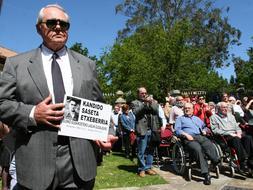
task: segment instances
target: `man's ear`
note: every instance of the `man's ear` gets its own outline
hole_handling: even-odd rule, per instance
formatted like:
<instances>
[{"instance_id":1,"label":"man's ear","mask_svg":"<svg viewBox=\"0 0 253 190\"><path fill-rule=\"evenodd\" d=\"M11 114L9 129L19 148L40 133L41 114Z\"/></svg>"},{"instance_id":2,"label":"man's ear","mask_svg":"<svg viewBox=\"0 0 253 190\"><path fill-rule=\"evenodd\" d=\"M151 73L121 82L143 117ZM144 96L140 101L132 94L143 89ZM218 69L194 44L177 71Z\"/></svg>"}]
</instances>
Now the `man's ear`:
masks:
<instances>
[{"instance_id":1,"label":"man's ear","mask_svg":"<svg viewBox=\"0 0 253 190\"><path fill-rule=\"evenodd\" d=\"M41 25L40 24L36 24L36 27L37 33L41 35Z\"/></svg>"}]
</instances>

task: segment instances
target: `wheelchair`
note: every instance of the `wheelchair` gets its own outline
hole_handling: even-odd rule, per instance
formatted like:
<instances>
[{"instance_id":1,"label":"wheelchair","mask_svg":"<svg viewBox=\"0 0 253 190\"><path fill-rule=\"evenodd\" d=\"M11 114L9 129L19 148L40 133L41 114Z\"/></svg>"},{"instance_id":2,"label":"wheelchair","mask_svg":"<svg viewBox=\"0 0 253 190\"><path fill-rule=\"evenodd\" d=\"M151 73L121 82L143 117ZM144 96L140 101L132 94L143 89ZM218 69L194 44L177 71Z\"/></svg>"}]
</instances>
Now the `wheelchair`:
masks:
<instances>
[{"instance_id":1,"label":"wheelchair","mask_svg":"<svg viewBox=\"0 0 253 190\"><path fill-rule=\"evenodd\" d=\"M171 160L172 148L174 144L175 143L177 138L176 137L173 133L170 127L167 126L164 131L161 131L161 138L160 142L156 147L154 153L154 162L155 166L159 168L163 165L165 165L166 162ZM162 161L163 163L163 164L161 163Z\"/></svg>"},{"instance_id":2,"label":"wheelchair","mask_svg":"<svg viewBox=\"0 0 253 190\"><path fill-rule=\"evenodd\" d=\"M236 173L242 174L243 173L241 170L240 166L240 162L239 160L235 149L229 146L227 140L225 136L219 135L214 135L210 138L212 138L213 143L215 143L221 159L220 166L223 168L227 168L229 169L230 177L234 177ZM247 174L252 175L252 171L250 169Z\"/></svg>"},{"instance_id":3,"label":"wheelchair","mask_svg":"<svg viewBox=\"0 0 253 190\"><path fill-rule=\"evenodd\" d=\"M214 135L210 138L212 138L213 143L215 143L221 159L220 166L224 168L228 168L229 169L230 177L234 177L236 172L237 172L241 173L240 166L240 162L239 160L235 149L231 147L229 147L228 143L225 137L221 135Z\"/></svg>"},{"instance_id":4,"label":"wheelchair","mask_svg":"<svg viewBox=\"0 0 253 190\"><path fill-rule=\"evenodd\" d=\"M183 144L180 138L179 137L173 146L172 151L172 156L173 168L176 173L186 178L186 180L191 181L192 179L192 174L193 166L197 165L196 164L196 160L191 156L190 155L190 150L186 147ZM217 166L214 168L217 180L220 176L220 171L219 166ZM218 148L217 148L215 144L214 145L216 148L218 156L219 156ZM209 165L210 168L210 161L208 161Z\"/></svg>"}]
</instances>

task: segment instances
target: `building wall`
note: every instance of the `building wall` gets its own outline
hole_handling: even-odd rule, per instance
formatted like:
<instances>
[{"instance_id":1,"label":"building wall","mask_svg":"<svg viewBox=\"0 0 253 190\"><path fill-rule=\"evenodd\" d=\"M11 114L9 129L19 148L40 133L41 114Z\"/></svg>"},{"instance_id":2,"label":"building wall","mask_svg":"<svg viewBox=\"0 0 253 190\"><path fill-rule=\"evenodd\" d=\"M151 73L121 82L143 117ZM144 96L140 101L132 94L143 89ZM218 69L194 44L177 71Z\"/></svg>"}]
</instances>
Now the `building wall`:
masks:
<instances>
[{"instance_id":1,"label":"building wall","mask_svg":"<svg viewBox=\"0 0 253 190\"><path fill-rule=\"evenodd\" d=\"M17 55L17 53L11 50L0 46L0 71L2 71L6 58L9 57Z\"/></svg>"}]
</instances>

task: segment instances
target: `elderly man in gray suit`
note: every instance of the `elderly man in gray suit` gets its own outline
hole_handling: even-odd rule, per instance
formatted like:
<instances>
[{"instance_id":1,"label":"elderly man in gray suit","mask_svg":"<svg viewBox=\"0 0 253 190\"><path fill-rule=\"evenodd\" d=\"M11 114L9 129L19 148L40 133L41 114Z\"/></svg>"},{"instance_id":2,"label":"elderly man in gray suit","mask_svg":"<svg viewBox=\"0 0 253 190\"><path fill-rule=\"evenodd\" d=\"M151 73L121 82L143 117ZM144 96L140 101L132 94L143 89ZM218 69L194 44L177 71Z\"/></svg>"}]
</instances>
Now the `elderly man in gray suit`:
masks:
<instances>
[{"instance_id":1,"label":"elderly man in gray suit","mask_svg":"<svg viewBox=\"0 0 253 190\"><path fill-rule=\"evenodd\" d=\"M69 21L69 17L63 8L58 5L48 5L40 10L37 21L37 31L41 36L43 40L42 45L38 48L29 52L7 59L0 80L0 120L12 127L17 131L16 144L16 150L15 154L18 186L21 189L43 190L48 189L92 189L94 185L96 173L96 152L99 147L106 149L111 147L116 137L108 135L108 142L93 141L71 137L58 136L59 125L64 116L64 104L62 103L64 94L71 95L96 101L103 101L102 94L97 79L95 63L82 55L68 49L65 45L68 38Z\"/></svg>"}]
</instances>

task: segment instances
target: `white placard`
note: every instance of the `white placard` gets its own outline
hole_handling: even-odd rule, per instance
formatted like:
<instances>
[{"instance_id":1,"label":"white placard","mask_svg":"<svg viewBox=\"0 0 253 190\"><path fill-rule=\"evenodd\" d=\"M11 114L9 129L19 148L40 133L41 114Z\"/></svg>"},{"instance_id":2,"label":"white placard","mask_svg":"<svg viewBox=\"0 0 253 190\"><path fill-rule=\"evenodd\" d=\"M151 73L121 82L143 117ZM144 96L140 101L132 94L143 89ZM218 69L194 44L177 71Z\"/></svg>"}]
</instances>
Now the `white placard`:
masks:
<instances>
[{"instance_id":1,"label":"white placard","mask_svg":"<svg viewBox=\"0 0 253 190\"><path fill-rule=\"evenodd\" d=\"M65 109L64 118L61 124L61 130L59 130L58 135L82 138L93 140L107 141L108 132L109 128L112 106L110 105L77 97L73 96L64 96Z\"/></svg>"}]
</instances>

